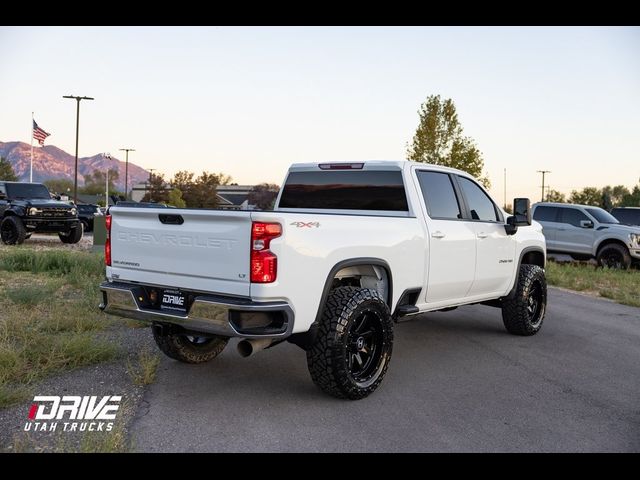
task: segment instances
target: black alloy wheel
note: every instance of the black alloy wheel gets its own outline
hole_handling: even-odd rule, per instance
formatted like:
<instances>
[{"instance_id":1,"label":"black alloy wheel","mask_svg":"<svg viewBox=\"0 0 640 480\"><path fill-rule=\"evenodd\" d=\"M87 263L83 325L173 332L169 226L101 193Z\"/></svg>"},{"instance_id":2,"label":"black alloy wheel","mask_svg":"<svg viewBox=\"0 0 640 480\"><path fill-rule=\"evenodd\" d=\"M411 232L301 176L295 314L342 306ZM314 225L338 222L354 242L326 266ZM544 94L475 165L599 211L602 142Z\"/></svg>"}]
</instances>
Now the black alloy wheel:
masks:
<instances>
[{"instance_id":1,"label":"black alloy wheel","mask_svg":"<svg viewBox=\"0 0 640 480\"><path fill-rule=\"evenodd\" d=\"M348 370L353 378L361 387L366 388L380 368L380 362L384 345L383 327L382 319L378 311L367 309L358 317L354 320L349 329L346 346L347 348L346 360Z\"/></svg>"}]
</instances>

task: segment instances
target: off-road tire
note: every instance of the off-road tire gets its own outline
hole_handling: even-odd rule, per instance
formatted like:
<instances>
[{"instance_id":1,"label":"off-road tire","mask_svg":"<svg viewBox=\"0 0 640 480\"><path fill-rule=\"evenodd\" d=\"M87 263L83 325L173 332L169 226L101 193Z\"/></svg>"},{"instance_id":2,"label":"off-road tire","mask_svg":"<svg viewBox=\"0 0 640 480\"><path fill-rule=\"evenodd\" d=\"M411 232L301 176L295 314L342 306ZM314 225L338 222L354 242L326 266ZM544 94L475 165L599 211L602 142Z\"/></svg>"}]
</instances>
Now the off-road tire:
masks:
<instances>
[{"instance_id":1,"label":"off-road tire","mask_svg":"<svg viewBox=\"0 0 640 480\"><path fill-rule=\"evenodd\" d=\"M601 248L597 255L597 260L598 266L605 268L620 269L628 270L633 262L629 252L627 248L619 244L612 243L606 245ZM611 260L611 258L615 259L615 262Z\"/></svg>"},{"instance_id":2,"label":"off-road tire","mask_svg":"<svg viewBox=\"0 0 640 480\"><path fill-rule=\"evenodd\" d=\"M83 232L90 232L91 230L91 228L88 221L86 220L80 220L83 226Z\"/></svg>"},{"instance_id":3,"label":"off-road tire","mask_svg":"<svg viewBox=\"0 0 640 480\"><path fill-rule=\"evenodd\" d=\"M23 243L26 238L27 233L22 220L18 217L11 215L4 218L0 224L0 235L3 243L7 245L19 245Z\"/></svg>"},{"instance_id":4,"label":"off-road tire","mask_svg":"<svg viewBox=\"0 0 640 480\"><path fill-rule=\"evenodd\" d=\"M393 339L393 323L389 309L381 295L376 290L353 287L339 287L332 291L328 297L324 306L316 338L307 353L308 368L313 382L325 392L335 397L356 400L364 398L372 393L380 385L387 370L392 355ZM356 350L365 337L358 332L358 327L362 327L362 333L366 335L371 330L370 343L362 342L362 350ZM358 367L362 367L361 378L355 372ZM365 348L369 348L370 355L366 357ZM361 363L352 368L357 360ZM361 356L366 359L362 364Z\"/></svg>"},{"instance_id":5,"label":"off-road tire","mask_svg":"<svg viewBox=\"0 0 640 480\"><path fill-rule=\"evenodd\" d=\"M206 338L202 337L190 337L183 334L169 333L163 334L160 328L152 328L155 342L164 354L173 359L184 363L197 364L207 362L218 356L224 349L228 342L228 338L215 336ZM201 343L197 343L191 340L195 338L205 340Z\"/></svg>"},{"instance_id":6,"label":"off-road tire","mask_svg":"<svg viewBox=\"0 0 640 480\"><path fill-rule=\"evenodd\" d=\"M521 265L516 287L515 296L511 299L504 299L502 303L502 316L504 325L508 332L515 335L528 336L536 334L541 328L546 311L547 295L547 284L544 269L535 265Z\"/></svg>"},{"instance_id":7,"label":"off-road tire","mask_svg":"<svg viewBox=\"0 0 640 480\"><path fill-rule=\"evenodd\" d=\"M58 235L62 243L69 244L76 244L82 239L83 235L83 226L82 222L79 222L76 228L72 229L68 234L58 233Z\"/></svg>"}]
</instances>

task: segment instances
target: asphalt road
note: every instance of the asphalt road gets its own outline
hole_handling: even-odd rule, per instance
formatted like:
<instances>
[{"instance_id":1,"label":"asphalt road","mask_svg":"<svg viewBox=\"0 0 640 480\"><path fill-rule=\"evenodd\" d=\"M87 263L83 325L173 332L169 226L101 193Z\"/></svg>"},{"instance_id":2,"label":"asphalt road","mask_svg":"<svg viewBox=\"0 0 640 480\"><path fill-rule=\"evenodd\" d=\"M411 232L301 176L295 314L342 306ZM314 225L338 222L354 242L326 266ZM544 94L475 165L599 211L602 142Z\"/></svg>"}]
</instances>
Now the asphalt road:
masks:
<instances>
[{"instance_id":1,"label":"asphalt road","mask_svg":"<svg viewBox=\"0 0 640 480\"><path fill-rule=\"evenodd\" d=\"M342 452L379 451L640 451L640 310L551 288L548 311L542 330L534 337L518 337L507 334L502 325L499 309L474 305L445 313L426 314L396 326L393 359L383 384L371 397L355 402L334 399L323 394L309 379L304 351L288 342L244 360L239 357L232 342L221 356L209 364L190 366L163 358L156 383L150 387L133 426L134 445L139 451Z\"/></svg>"}]
</instances>

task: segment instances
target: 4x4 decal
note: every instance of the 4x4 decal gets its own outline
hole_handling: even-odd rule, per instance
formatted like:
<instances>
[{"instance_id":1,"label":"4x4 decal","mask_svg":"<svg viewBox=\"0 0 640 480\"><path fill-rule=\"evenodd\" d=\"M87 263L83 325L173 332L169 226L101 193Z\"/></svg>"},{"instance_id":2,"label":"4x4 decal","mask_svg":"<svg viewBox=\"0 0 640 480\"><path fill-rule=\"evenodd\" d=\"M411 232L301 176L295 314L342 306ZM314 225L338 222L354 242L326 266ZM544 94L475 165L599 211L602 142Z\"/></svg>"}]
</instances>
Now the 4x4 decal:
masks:
<instances>
[{"instance_id":1,"label":"4x4 decal","mask_svg":"<svg viewBox=\"0 0 640 480\"><path fill-rule=\"evenodd\" d=\"M313 227L317 228L321 227L319 222L293 222L289 225L295 226L298 228L304 228L306 227L311 228Z\"/></svg>"}]
</instances>

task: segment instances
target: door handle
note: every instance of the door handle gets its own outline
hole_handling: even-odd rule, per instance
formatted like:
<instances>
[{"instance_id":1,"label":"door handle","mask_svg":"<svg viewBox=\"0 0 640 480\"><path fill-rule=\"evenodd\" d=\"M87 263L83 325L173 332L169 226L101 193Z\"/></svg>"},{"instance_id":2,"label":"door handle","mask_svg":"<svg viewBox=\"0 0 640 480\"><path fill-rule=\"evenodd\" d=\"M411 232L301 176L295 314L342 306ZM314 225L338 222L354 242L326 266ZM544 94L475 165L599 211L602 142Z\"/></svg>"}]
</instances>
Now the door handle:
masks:
<instances>
[{"instance_id":1,"label":"door handle","mask_svg":"<svg viewBox=\"0 0 640 480\"><path fill-rule=\"evenodd\" d=\"M482 239L487 238L488 234L484 232L481 232L477 234L477 237Z\"/></svg>"},{"instance_id":2,"label":"door handle","mask_svg":"<svg viewBox=\"0 0 640 480\"><path fill-rule=\"evenodd\" d=\"M437 232L433 232L431 236L434 238L444 238L446 234L440 231L435 231Z\"/></svg>"}]
</instances>

